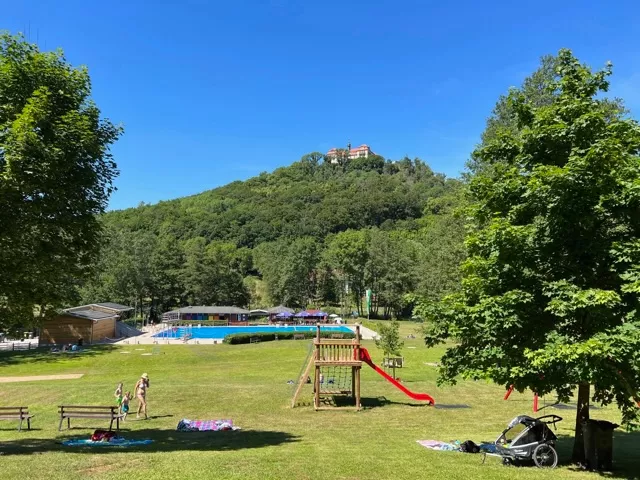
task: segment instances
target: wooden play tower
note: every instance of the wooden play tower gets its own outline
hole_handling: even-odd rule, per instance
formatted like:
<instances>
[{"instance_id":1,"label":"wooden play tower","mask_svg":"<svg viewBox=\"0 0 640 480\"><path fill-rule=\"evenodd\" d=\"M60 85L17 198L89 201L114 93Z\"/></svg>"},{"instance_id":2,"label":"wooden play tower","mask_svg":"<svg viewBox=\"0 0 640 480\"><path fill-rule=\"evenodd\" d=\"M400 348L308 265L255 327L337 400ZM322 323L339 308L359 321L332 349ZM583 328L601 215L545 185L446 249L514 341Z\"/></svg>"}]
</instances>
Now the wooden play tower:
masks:
<instances>
[{"instance_id":1,"label":"wooden play tower","mask_svg":"<svg viewBox=\"0 0 640 480\"><path fill-rule=\"evenodd\" d=\"M361 409L360 380L362 364L366 364L395 387L409 397L415 400L427 402L431 405L435 405L435 400L429 394L413 392L388 374L381 368L374 364L368 350L361 345L361 332L360 325L356 324L355 329L355 338L350 340L335 338L340 334L334 334L331 339L321 338L321 330L318 324L316 336L300 373L293 397L291 407L295 407L297 399L305 383L310 383L310 371L314 367L314 409L319 410L327 409L329 402L322 402L324 398L342 396L353 397L356 411Z\"/></svg>"},{"instance_id":2,"label":"wooden play tower","mask_svg":"<svg viewBox=\"0 0 640 480\"><path fill-rule=\"evenodd\" d=\"M298 380L298 384L292 402L293 408L312 367L314 368L314 410L322 410L334 407L322 406L322 399L339 396L353 397L355 401L355 409L359 411L361 406L360 395L360 379L362 363L360 359L361 342L360 325L355 325L355 339L321 338L321 328L318 324L316 336L313 343L313 350L303 374Z\"/></svg>"}]
</instances>

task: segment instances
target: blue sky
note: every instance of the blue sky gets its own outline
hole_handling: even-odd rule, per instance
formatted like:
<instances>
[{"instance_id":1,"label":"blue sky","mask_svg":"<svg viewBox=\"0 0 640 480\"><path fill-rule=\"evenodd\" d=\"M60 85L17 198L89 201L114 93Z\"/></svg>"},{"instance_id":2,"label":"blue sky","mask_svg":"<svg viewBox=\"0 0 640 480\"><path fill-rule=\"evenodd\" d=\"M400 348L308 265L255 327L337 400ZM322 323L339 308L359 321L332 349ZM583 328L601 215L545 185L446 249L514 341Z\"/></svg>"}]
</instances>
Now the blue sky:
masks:
<instances>
[{"instance_id":1,"label":"blue sky","mask_svg":"<svg viewBox=\"0 0 640 480\"><path fill-rule=\"evenodd\" d=\"M70 63L88 65L93 83L93 96L106 117L125 126L125 134L112 149L121 172L110 208L122 208L195 193L289 164L310 151L325 151L334 146L366 143L385 158L420 157L436 170L456 177L475 145L497 97L536 68L540 56L567 46L594 68L613 60L612 94L623 96L633 113L640 110L640 3L636 1L584 1L491 2L461 1L455 2L364 0L327 0L312 2L301 0L162 1L24 1L3 4L1 28L25 32L44 49L63 48Z\"/></svg>"}]
</instances>

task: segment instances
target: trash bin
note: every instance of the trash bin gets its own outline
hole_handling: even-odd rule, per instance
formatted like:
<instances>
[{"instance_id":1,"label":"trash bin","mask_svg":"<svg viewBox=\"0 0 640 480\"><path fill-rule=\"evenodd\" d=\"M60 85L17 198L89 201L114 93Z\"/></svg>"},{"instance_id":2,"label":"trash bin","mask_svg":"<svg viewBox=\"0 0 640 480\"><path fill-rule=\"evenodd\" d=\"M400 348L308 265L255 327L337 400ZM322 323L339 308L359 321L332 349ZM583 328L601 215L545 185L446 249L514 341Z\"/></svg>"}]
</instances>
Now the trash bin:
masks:
<instances>
[{"instance_id":1,"label":"trash bin","mask_svg":"<svg viewBox=\"0 0 640 480\"><path fill-rule=\"evenodd\" d=\"M607 421L599 420L589 420L582 424L584 439L584 443L586 467L591 470L606 471L612 471L613 432L619 425Z\"/></svg>"}]
</instances>

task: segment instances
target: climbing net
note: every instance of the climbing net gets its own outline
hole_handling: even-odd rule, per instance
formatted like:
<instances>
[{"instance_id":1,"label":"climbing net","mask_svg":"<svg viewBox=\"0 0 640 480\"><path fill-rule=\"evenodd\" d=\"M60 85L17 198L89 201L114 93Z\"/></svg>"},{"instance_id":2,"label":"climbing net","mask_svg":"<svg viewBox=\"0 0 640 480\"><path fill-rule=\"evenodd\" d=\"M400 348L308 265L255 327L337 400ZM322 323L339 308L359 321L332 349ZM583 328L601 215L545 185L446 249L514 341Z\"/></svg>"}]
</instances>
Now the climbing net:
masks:
<instances>
[{"instance_id":1,"label":"climbing net","mask_svg":"<svg viewBox=\"0 0 640 480\"><path fill-rule=\"evenodd\" d=\"M327 366L325 367L321 367L320 374L320 393L336 395L341 394L347 395L352 393L352 366Z\"/></svg>"}]
</instances>

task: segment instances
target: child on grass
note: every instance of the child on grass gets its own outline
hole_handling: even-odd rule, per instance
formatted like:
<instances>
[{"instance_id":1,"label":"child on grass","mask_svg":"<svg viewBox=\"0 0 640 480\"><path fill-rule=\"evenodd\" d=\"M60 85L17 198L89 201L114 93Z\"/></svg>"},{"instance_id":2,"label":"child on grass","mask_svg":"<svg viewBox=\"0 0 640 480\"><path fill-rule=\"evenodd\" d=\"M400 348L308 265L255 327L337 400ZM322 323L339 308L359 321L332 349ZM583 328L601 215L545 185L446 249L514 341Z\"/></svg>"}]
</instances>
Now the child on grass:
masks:
<instances>
[{"instance_id":1,"label":"child on grass","mask_svg":"<svg viewBox=\"0 0 640 480\"><path fill-rule=\"evenodd\" d=\"M132 397L130 392L126 392L122 399L121 406L121 412L123 416L122 418L124 422L126 419L129 409L129 403Z\"/></svg>"},{"instance_id":2,"label":"child on grass","mask_svg":"<svg viewBox=\"0 0 640 480\"><path fill-rule=\"evenodd\" d=\"M119 408L120 408L122 403L123 397L123 383L119 383L114 393L115 399L116 397L116 402Z\"/></svg>"}]
</instances>

